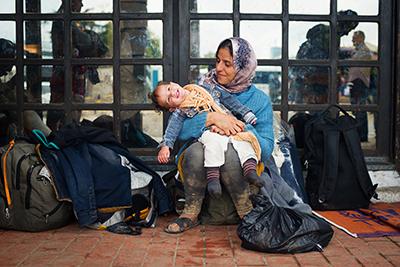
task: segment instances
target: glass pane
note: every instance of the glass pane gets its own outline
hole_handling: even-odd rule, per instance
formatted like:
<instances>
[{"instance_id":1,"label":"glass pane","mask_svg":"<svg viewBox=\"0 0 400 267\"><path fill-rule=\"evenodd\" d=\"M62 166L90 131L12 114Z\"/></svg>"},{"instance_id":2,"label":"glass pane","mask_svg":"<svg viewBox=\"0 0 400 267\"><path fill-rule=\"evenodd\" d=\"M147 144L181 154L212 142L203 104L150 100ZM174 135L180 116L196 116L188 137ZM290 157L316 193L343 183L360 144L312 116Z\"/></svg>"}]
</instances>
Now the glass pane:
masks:
<instances>
[{"instance_id":1,"label":"glass pane","mask_svg":"<svg viewBox=\"0 0 400 267\"><path fill-rule=\"evenodd\" d=\"M53 52L53 47L56 48L57 44L61 44L63 41L62 36L54 35L55 38L60 37L61 40L54 40L54 47L52 41L52 26L58 24L63 27L63 21L44 21L34 20L32 21L25 21L24 26L24 42L25 58L44 58L49 59L53 58L62 57L62 52L58 54L54 50Z\"/></svg>"},{"instance_id":2,"label":"glass pane","mask_svg":"<svg viewBox=\"0 0 400 267\"><path fill-rule=\"evenodd\" d=\"M157 83L163 79L163 71L162 66L158 65L120 65L121 85L121 102L125 104L137 104L152 103L148 97L148 93L150 93L157 84Z\"/></svg>"},{"instance_id":3,"label":"glass pane","mask_svg":"<svg viewBox=\"0 0 400 267\"><path fill-rule=\"evenodd\" d=\"M289 3L289 13L294 14L329 14L330 12L330 0L311 0L306 1L302 0L290 0Z\"/></svg>"},{"instance_id":4,"label":"glass pane","mask_svg":"<svg viewBox=\"0 0 400 267\"><path fill-rule=\"evenodd\" d=\"M14 0L9 0L7 1L2 1L1 5L0 6L0 13L15 13L15 7L16 1Z\"/></svg>"},{"instance_id":5,"label":"glass pane","mask_svg":"<svg viewBox=\"0 0 400 267\"><path fill-rule=\"evenodd\" d=\"M47 0L25 0L24 3L24 13L61 13L63 12L63 8L61 4L61 1Z\"/></svg>"},{"instance_id":6,"label":"glass pane","mask_svg":"<svg viewBox=\"0 0 400 267\"><path fill-rule=\"evenodd\" d=\"M360 137L361 145L363 149L370 149L375 150L376 148L376 133L377 127L376 129L378 118L378 113L374 112L360 111L356 112L352 112L352 114L355 118L357 122L360 126L358 128L358 132Z\"/></svg>"},{"instance_id":7,"label":"glass pane","mask_svg":"<svg viewBox=\"0 0 400 267\"><path fill-rule=\"evenodd\" d=\"M1 30L0 34L0 38L7 39L7 40L12 42L15 44L16 37L15 22L13 21L0 21L0 28Z\"/></svg>"},{"instance_id":8,"label":"glass pane","mask_svg":"<svg viewBox=\"0 0 400 267\"><path fill-rule=\"evenodd\" d=\"M55 131L59 129L65 124L66 120L66 115L64 110L49 110L43 114L46 124L52 131ZM75 121L79 121L80 116L80 112L74 112L74 114L71 114L73 118Z\"/></svg>"},{"instance_id":9,"label":"glass pane","mask_svg":"<svg viewBox=\"0 0 400 267\"><path fill-rule=\"evenodd\" d=\"M192 65L190 66L189 77L189 83L198 83L199 79L205 74L212 69L215 68L215 63L208 65Z\"/></svg>"},{"instance_id":10,"label":"glass pane","mask_svg":"<svg viewBox=\"0 0 400 267\"><path fill-rule=\"evenodd\" d=\"M112 131L113 131L113 111L109 110L83 110L81 111L75 111L76 113L80 113L80 121L84 120L88 120L94 122L95 125L104 128L108 129Z\"/></svg>"},{"instance_id":11,"label":"glass pane","mask_svg":"<svg viewBox=\"0 0 400 267\"><path fill-rule=\"evenodd\" d=\"M3 104L9 104L16 103L16 66L12 64L0 64L0 107L2 103ZM1 57L4 58L3 54ZM1 40L0 38L0 42L1 44Z\"/></svg>"},{"instance_id":12,"label":"glass pane","mask_svg":"<svg viewBox=\"0 0 400 267\"><path fill-rule=\"evenodd\" d=\"M106 65L102 65L100 66L85 66L87 79L86 80L86 88L84 96L84 103L113 103L113 67Z\"/></svg>"},{"instance_id":13,"label":"glass pane","mask_svg":"<svg viewBox=\"0 0 400 267\"><path fill-rule=\"evenodd\" d=\"M378 102L378 87L378 69L376 68L358 66L356 67L342 67L337 70L340 76L338 87L338 99L340 104L356 104L360 105L377 104Z\"/></svg>"},{"instance_id":14,"label":"glass pane","mask_svg":"<svg viewBox=\"0 0 400 267\"><path fill-rule=\"evenodd\" d=\"M294 59L328 59L329 55L329 49L330 31L328 22L299 22L289 22L289 58Z\"/></svg>"},{"instance_id":15,"label":"glass pane","mask_svg":"<svg viewBox=\"0 0 400 267\"><path fill-rule=\"evenodd\" d=\"M268 4L265 3L265 0L240 0L240 12L243 13L281 13L282 11L282 1L280 0L273 0L268 1Z\"/></svg>"},{"instance_id":16,"label":"glass pane","mask_svg":"<svg viewBox=\"0 0 400 267\"><path fill-rule=\"evenodd\" d=\"M129 0L131 1L124 0L120 0L120 8L122 13L159 13L163 12L163 0L149 0L145 1L139 0Z\"/></svg>"},{"instance_id":17,"label":"glass pane","mask_svg":"<svg viewBox=\"0 0 400 267\"><path fill-rule=\"evenodd\" d=\"M282 25L280 21L241 21L240 26L240 36L248 40L254 49L255 52L258 59L264 58L269 59L274 59L281 58L282 36ZM268 34L260 35L258 31L263 28L263 31L268 32Z\"/></svg>"},{"instance_id":18,"label":"glass pane","mask_svg":"<svg viewBox=\"0 0 400 267\"><path fill-rule=\"evenodd\" d=\"M121 46L120 53L122 58L134 58L138 57L153 58L162 58L163 45L163 38L162 40L163 32L163 25L161 20L125 20L120 22Z\"/></svg>"},{"instance_id":19,"label":"glass pane","mask_svg":"<svg viewBox=\"0 0 400 267\"><path fill-rule=\"evenodd\" d=\"M270 96L270 98L273 104L280 104L281 100L281 67L275 66L258 66L256 70L256 74L253 80L253 84Z\"/></svg>"},{"instance_id":20,"label":"glass pane","mask_svg":"<svg viewBox=\"0 0 400 267\"><path fill-rule=\"evenodd\" d=\"M347 35L344 35L340 40L340 44L339 57L343 59L364 60L378 60L378 43L379 39L378 32L378 23L370 23L360 22L356 28Z\"/></svg>"},{"instance_id":21,"label":"glass pane","mask_svg":"<svg viewBox=\"0 0 400 267\"><path fill-rule=\"evenodd\" d=\"M129 147L151 147L156 148L158 144L162 139L163 131L163 113L154 111L121 111L121 140L123 145Z\"/></svg>"},{"instance_id":22,"label":"glass pane","mask_svg":"<svg viewBox=\"0 0 400 267\"><path fill-rule=\"evenodd\" d=\"M219 1L211 0L190 0L190 11L194 13L231 13L233 4L232 5L232 0L217 0Z\"/></svg>"},{"instance_id":23,"label":"glass pane","mask_svg":"<svg viewBox=\"0 0 400 267\"><path fill-rule=\"evenodd\" d=\"M288 98L290 104L326 104L328 100L329 74L329 68L320 66L295 66L289 68L289 93Z\"/></svg>"},{"instance_id":24,"label":"glass pane","mask_svg":"<svg viewBox=\"0 0 400 267\"><path fill-rule=\"evenodd\" d=\"M215 53L218 46L220 42L229 37L233 36L233 30L232 21L220 20L192 20L190 24L190 52L191 57L198 57L215 58Z\"/></svg>"},{"instance_id":25,"label":"glass pane","mask_svg":"<svg viewBox=\"0 0 400 267\"><path fill-rule=\"evenodd\" d=\"M338 0L337 3L337 9L340 10L346 10L350 9L355 11L359 15L378 15L379 11L379 0Z\"/></svg>"},{"instance_id":26,"label":"glass pane","mask_svg":"<svg viewBox=\"0 0 400 267\"><path fill-rule=\"evenodd\" d=\"M80 58L103 57L112 57L112 30L113 26L111 21L72 21L71 37L73 49L73 56ZM62 38L63 30L59 28L59 24L53 26L52 32L57 40L63 40ZM53 50L60 49L54 47Z\"/></svg>"},{"instance_id":27,"label":"glass pane","mask_svg":"<svg viewBox=\"0 0 400 267\"><path fill-rule=\"evenodd\" d=\"M89 0L71 0L71 9L73 12L92 13L112 13L113 9L113 0L95 0L97 1Z\"/></svg>"},{"instance_id":28,"label":"glass pane","mask_svg":"<svg viewBox=\"0 0 400 267\"><path fill-rule=\"evenodd\" d=\"M53 67L52 65L28 65L24 67L24 101L30 103L41 103L46 104L50 103L51 94L50 91L50 81L52 77L52 73Z\"/></svg>"}]
</instances>

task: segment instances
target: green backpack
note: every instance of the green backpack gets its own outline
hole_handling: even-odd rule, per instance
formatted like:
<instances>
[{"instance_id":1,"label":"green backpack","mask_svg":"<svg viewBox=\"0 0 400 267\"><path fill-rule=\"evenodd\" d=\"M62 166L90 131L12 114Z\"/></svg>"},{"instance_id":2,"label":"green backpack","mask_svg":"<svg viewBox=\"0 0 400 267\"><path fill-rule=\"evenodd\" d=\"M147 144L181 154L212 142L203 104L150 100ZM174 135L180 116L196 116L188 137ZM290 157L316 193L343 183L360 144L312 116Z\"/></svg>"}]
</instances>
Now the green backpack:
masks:
<instances>
[{"instance_id":1,"label":"green backpack","mask_svg":"<svg viewBox=\"0 0 400 267\"><path fill-rule=\"evenodd\" d=\"M57 200L56 192L53 178L45 166L38 153L38 146L22 140L13 140L7 145L0 148L1 163L0 204L0 228L35 232L53 229L61 227L69 223L73 213L71 203Z\"/></svg>"}]
</instances>

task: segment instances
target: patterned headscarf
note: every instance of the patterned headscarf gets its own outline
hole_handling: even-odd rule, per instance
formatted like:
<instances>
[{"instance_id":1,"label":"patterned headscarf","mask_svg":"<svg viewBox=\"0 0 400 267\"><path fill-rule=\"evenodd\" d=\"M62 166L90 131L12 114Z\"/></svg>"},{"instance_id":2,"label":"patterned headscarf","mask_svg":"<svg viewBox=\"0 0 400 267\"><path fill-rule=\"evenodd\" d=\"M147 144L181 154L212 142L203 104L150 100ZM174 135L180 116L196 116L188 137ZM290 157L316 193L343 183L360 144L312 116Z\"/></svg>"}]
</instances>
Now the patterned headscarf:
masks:
<instances>
[{"instance_id":1,"label":"patterned headscarf","mask_svg":"<svg viewBox=\"0 0 400 267\"><path fill-rule=\"evenodd\" d=\"M206 85L213 86L218 85L227 91L233 93L237 93L246 90L251 84L252 80L255 75L255 71L257 66L257 61L256 56L253 49L249 43L245 39L238 37L233 37L228 39L232 43L233 57L233 61L236 72L234 79L228 84L224 86L220 85L217 81L217 76L215 68L208 72L199 82L200 85Z\"/></svg>"}]
</instances>

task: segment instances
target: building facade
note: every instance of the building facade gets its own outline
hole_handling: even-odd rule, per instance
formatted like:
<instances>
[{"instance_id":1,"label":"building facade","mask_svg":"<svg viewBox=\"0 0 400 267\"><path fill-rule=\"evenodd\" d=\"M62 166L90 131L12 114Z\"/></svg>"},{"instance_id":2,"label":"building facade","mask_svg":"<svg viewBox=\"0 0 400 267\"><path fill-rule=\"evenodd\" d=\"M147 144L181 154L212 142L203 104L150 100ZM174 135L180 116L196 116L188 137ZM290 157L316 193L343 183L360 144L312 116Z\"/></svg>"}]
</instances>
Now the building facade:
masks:
<instances>
[{"instance_id":1,"label":"building facade","mask_svg":"<svg viewBox=\"0 0 400 267\"><path fill-rule=\"evenodd\" d=\"M232 36L240 36L251 42L259 59L254 83L271 97L276 115L287 121L297 112L318 112L331 104L338 104L354 115L359 123L363 148L369 165L391 168L396 165L400 167L400 101L399 68L400 62L399 45L400 25L398 0L322 0L318 1L278 0L268 1L255 0L4 0L0 8L0 139L4 142L11 132L22 133L24 128L24 111L34 110L53 131L70 121L95 120L107 124L121 141L139 155L154 155L166 125L168 114L156 112L147 97L159 80L169 80L184 84L196 81L214 65L216 48L221 40Z\"/></svg>"}]
</instances>

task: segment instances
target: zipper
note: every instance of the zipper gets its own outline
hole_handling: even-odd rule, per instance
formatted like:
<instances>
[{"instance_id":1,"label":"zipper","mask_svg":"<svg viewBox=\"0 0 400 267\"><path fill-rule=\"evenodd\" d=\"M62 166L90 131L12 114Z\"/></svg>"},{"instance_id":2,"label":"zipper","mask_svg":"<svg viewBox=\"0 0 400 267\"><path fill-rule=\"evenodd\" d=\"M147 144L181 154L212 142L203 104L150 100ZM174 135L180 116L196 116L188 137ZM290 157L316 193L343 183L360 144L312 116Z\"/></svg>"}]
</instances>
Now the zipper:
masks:
<instances>
[{"instance_id":1,"label":"zipper","mask_svg":"<svg viewBox=\"0 0 400 267\"><path fill-rule=\"evenodd\" d=\"M45 223L47 224L48 222L48 218L54 214L60 209L63 204L62 202L59 202L55 208L48 213L44 215L45 219Z\"/></svg>"},{"instance_id":2,"label":"zipper","mask_svg":"<svg viewBox=\"0 0 400 267\"><path fill-rule=\"evenodd\" d=\"M31 178L33 171L36 167L41 165L42 164L38 161L31 165L27 173L27 178L26 176L27 182L27 187L25 197L25 209L29 209L30 207L30 200L32 189Z\"/></svg>"},{"instance_id":3,"label":"zipper","mask_svg":"<svg viewBox=\"0 0 400 267\"><path fill-rule=\"evenodd\" d=\"M19 159L17 163L16 174L15 181L16 185L16 189L19 190L20 190L20 180L21 166L23 161L31 156L35 156L35 154L31 153L30 154L24 155Z\"/></svg>"}]
</instances>

